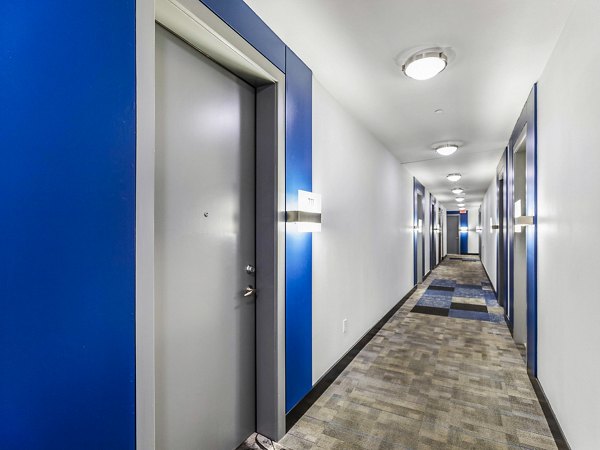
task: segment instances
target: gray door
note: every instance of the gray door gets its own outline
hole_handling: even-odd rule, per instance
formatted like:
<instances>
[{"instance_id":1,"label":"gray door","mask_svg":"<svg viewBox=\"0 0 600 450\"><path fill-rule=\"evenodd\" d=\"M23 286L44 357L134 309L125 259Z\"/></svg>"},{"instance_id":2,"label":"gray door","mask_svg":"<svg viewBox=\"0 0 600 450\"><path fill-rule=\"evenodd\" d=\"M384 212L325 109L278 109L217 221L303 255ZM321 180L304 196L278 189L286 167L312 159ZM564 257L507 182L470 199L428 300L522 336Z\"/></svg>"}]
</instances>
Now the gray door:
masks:
<instances>
[{"instance_id":1,"label":"gray door","mask_svg":"<svg viewBox=\"0 0 600 450\"><path fill-rule=\"evenodd\" d=\"M459 254L459 216L455 215L447 215L447 254Z\"/></svg>"},{"instance_id":2,"label":"gray door","mask_svg":"<svg viewBox=\"0 0 600 450\"><path fill-rule=\"evenodd\" d=\"M241 443L255 429L255 313L254 294L244 298L244 288L255 284L254 275L247 273L246 266L255 264L255 90L158 25L156 31L156 201L155 207L156 259L156 430L157 448L161 450L229 450Z\"/></svg>"}]
</instances>

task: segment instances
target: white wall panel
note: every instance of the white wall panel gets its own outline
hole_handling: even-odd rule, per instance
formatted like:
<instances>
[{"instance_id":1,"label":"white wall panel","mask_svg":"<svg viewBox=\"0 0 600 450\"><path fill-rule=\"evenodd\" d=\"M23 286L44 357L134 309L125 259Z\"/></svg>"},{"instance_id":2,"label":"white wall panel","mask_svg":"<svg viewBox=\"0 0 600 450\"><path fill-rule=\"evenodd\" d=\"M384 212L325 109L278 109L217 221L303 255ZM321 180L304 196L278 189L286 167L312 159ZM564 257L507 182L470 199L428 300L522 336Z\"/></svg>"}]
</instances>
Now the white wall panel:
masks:
<instances>
[{"instance_id":1,"label":"white wall panel","mask_svg":"<svg viewBox=\"0 0 600 450\"><path fill-rule=\"evenodd\" d=\"M323 203L322 232L313 234L313 384L327 371L386 313L413 287L413 206L412 202L413 184L412 177L390 152L336 102L317 80L313 80L313 191L321 194ZM342 323L347 318L347 330L343 334Z\"/></svg>"},{"instance_id":2,"label":"white wall panel","mask_svg":"<svg viewBox=\"0 0 600 450\"><path fill-rule=\"evenodd\" d=\"M600 3L596 0L579 0L539 81L538 98L538 359L539 380L573 450L591 450L600 448L600 338L600 305L597 282L600 271L600 241L597 228L600 221L600 211L597 200L600 189L600 153L598 147L600 132L598 106L600 102L600 50L596 44L600 41L598 22Z\"/></svg>"},{"instance_id":3,"label":"white wall panel","mask_svg":"<svg viewBox=\"0 0 600 450\"><path fill-rule=\"evenodd\" d=\"M487 272L494 289L497 289L496 273L497 263L497 247L498 231L491 229L492 222L498 225L497 194L497 184L495 178L490 185L485 195L481 206L482 216L481 248L480 251L482 262Z\"/></svg>"}]
</instances>

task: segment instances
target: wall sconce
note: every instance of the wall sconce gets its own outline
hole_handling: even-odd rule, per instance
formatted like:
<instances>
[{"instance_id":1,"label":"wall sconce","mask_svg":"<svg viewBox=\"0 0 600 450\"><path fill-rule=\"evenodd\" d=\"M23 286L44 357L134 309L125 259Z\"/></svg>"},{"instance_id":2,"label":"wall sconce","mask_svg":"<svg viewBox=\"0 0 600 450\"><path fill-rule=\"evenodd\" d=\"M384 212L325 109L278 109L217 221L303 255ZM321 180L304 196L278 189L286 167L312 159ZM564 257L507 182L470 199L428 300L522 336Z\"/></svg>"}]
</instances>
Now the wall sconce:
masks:
<instances>
[{"instance_id":1,"label":"wall sconce","mask_svg":"<svg viewBox=\"0 0 600 450\"><path fill-rule=\"evenodd\" d=\"M423 227L423 223L422 219L418 219L418 222L413 228L416 232L421 233L422 233Z\"/></svg>"},{"instance_id":2,"label":"wall sconce","mask_svg":"<svg viewBox=\"0 0 600 450\"><path fill-rule=\"evenodd\" d=\"M515 232L520 233L525 226L530 226L534 225L534 216L526 216L522 215L522 211L521 200L517 200L515 203L514 216Z\"/></svg>"},{"instance_id":3,"label":"wall sconce","mask_svg":"<svg viewBox=\"0 0 600 450\"><path fill-rule=\"evenodd\" d=\"M298 192L298 210L287 211L286 216L286 222L296 224L298 232L321 232L321 214L322 208L321 195L306 191L300 190Z\"/></svg>"},{"instance_id":4,"label":"wall sconce","mask_svg":"<svg viewBox=\"0 0 600 450\"><path fill-rule=\"evenodd\" d=\"M468 232L468 227L462 226L461 228L460 226L460 231L461 233L465 233Z\"/></svg>"},{"instance_id":5,"label":"wall sconce","mask_svg":"<svg viewBox=\"0 0 600 450\"><path fill-rule=\"evenodd\" d=\"M499 229L499 224L495 224L493 223L493 219L494 218L490 217L490 232L492 232Z\"/></svg>"}]
</instances>

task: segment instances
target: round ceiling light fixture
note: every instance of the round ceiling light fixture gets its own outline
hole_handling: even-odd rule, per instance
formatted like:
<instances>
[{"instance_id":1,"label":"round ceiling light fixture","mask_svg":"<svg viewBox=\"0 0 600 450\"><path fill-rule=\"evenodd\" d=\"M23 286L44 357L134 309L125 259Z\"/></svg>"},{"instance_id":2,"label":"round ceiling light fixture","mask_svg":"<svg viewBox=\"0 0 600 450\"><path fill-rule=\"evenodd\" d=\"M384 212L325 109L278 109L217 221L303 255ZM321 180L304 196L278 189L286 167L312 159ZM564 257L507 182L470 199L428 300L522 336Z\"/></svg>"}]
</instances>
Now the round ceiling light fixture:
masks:
<instances>
[{"instance_id":1,"label":"round ceiling light fixture","mask_svg":"<svg viewBox=\"0 0 600 450\"><path fill-rule=\"evenodd\" d=\"M464 201L465 199L465 197L461 197L463 196L459 197L456 197L456 201L459 202L459 203Z\"/></svg>"},{"instance_id":2,"label":"round ceiling light fixture","mask_svg":"<svg viewBox=\"0 0 600 450\"><path fill-rule=\"evenodd\" d=\"M435 146L434 147L435 151L439 154L443 156L447 156L451 155L457 151L458 149L458 145L449 143L445 143L447 144L439 144Z\"/></svg>"},{"instance_id":3,"label":"round ceiling light fixture","mask_svg":"<svg viewBox=\"0 0 600 450\"><path fill-rule=\"evenodd\" d=\"M447 180L451 182L455 182L459 181L462 177L463 176L459 173L451 173L446 176Z\"/></svg>"},{"instance_id":4,"label":"round ceiling light fixture","mask_svg":"<svg viewBox=\"0 0 600 450\"><path fill-rule=\"evenodd\" d=\"M463 203L459 203L456 205L460 208L462 208L466 205Z\"/></svg>"},{"instance_id":5,"label":"round ceiling light fixture","mask_svg":"<svg viewBox=\"0 0 600 450\"><path fill-rule=\"evenodd\" d=\"M452 189L451 192L458 195L459 194L460 194L464 193L464 189L463 189L459 187L456 187Z\"/></svg>"},{"instance_id":6,"label":"round ceiling light fixture","mask_svg":"<svg viewBox=\"0 0 600 450\"><path fill-rule=\"evenodd\" d=\"M440 51L423 51L414 54L408 58L402 67L403 72L409 77L421 81L431 79L446 68L448 59L444 53Z\"/></svg>"}]
</instances>

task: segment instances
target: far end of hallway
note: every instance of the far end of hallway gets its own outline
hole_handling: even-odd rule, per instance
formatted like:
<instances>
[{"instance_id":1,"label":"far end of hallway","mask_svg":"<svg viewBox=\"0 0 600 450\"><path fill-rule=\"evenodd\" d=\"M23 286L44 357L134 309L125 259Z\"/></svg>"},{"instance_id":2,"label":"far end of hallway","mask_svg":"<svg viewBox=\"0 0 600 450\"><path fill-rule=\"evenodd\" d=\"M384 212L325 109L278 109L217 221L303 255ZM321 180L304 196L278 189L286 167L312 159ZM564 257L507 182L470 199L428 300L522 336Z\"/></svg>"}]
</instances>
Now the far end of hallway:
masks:
<instances>
[{"instance_id":1,"label":"far end of hallway","mask_svg":"<svg viewBox=\"0 0 600 450\"><path fill-rule=\"evenodd\" d=\"M449 255L428 277L297 423L280 442L290 450L323 449L503 449L509 448L556 449L557 445L527 373L526 366L506 324L482 265L476 256Z\"/></svg>"}]
</instances>

